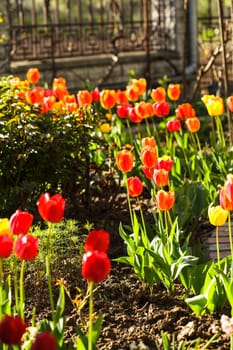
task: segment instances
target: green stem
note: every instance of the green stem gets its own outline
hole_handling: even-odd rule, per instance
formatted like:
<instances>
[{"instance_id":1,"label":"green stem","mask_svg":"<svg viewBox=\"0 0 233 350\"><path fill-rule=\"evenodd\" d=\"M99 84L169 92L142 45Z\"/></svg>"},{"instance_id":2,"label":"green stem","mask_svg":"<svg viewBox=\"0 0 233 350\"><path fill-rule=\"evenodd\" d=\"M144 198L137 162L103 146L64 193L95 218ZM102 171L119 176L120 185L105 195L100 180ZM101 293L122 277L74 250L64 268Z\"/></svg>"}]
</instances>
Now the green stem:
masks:
<instances>
[{"instance_id":1,"label":"green stem","mask_svg":"<svg viewBox=\"0 0 233 350\"><path fill-rule=\"evenodd\" d=\"M50 304L52 315L52 319L54 319L54 302L52 288L51 276L50 261L50 239L52 232L52 225L49 221L48 226L47 245L47 253L45 258L46 268L46 272L47 280L49 295Z\"/></svg>"},{"instance_id":2,"label":"green stem","mask_svg":"<svg viewBox=\"0 0 233 350\"><path fill-rule=\"evenodd\" d=\"M219 228L220 227L216 226L216 245L217 255L217 259L219 267L220 267L220 255L219 240Z\"/></svg>"},{"instance_id":3,"label":"green stem","mask_svg":"<svg viewBox=\"0 0 233 350\"><path fill-rule=\"evenodd\" d=\"M88 336L88 350L92 350L92 344L93 346L92 337L93 319L93 289L94 283L95 282L91 281L89 283L89 319Z\"/></svg>"},{"instance_id":4,"label":"green stem","mask_svg":"<svg viewBox=\"0 0 233 350\"><path fill-rule=\"evenodd\" d=\"M20 317L21 317L23 321L24 319L24 302L25 298L24 289L24 277L25 265L26 261L24 260L22 260L20 274Z\"/></svg>"},{"instance_id":5,"label":"green stem","mask_svg":"<svg viewBox=\"0 0 233 350\"><path fill-rule=\"evenodd\" d=\"M128 119L127 117L126 121L129 134L130 142L131 146L133 143L133 139L132 132L129 120Z\"/></svg>"},{"instance_id":6,"label":"green stem","mask_svg":"<svg viewBox=\"0 0 233 350\"><path fill-rule=\"evenodd\" d=\"M139 206L140 213L143 227L143 229L146 235L146 227L144 217L142 210L140 201L138 197L137 198L137 202Z\"/></svg>"},{"instance_id":7,"label":"green stem","mask_svg":"<svg viewBox=\"0 0 233 350\"><path fill-rule=\"evenodd\" d=\"M50 258L48 253L46 256L46 273L48 286L49 296L50 304L52 315L52 320L54 317L54 304L52 288L51 278L50 263Z\"/></svg>"},{"instance_id":8,"label":"green stem","mask_svg":"<svg viewBox=\"0 0 233 350\"><path fill-rule=\"evenodd\" d=\"M221 120L219 116L216 116L215 119L217 130L219 140L221 148L225 148L225 139L222 126Z\"/></svg>"},{"instance_id":9,"label":"green stem","mask_svg":"<svg viewBox=\"0 0 233 350\"><path fill-rule=\"evenodd\" d=\"M229 238L231 253L231 278L233 278L233 250L232 235L231 221L231 217L229 212L228 219L228 228Z\"/></svg>"},{"instance_id":10,"label":"green stem","mask_svg":"<svg viewBox=\"0 0 233 350\"><path fill-rule=\"evenodd\" d=\"M13 264L13 270L11 271L14 271L14 292L15 302L15 306L18 313L19 311L19 301L18 284L18 270L17 266L15 262L15 258L14 257Z\"/></svg>"},{"instance_id":11,"label":"green stem","mask_svg":"<svg viewBox=\"0 0 233 350\"><path fill-rule=\"evenodd\" d=\"M126 186L127 194L127 199L129 210L131 222L132 228L134 227L134 223L132 209L131 204L130 197L127 184L127 173L124 173L124 181Z\"/></svg>"}]
</instances>

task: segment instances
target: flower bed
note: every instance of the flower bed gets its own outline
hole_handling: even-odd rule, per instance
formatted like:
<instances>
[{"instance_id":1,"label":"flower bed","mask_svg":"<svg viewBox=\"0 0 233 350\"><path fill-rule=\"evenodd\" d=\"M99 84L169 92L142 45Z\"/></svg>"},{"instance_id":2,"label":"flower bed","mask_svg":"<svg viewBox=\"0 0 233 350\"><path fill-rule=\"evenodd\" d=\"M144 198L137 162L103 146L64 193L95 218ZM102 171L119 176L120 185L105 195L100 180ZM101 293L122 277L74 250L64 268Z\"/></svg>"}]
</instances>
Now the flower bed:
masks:
<instances>
[{"instance_id":1,"label":"flower bed","mask_svg":"<svg viewBox=\"0 0 233 350\"><path fill-rule=\"evenodd\" d=\"M232 324L232 261L233 251L231 217L233 206L233 162L232 133L227 123L232 106L232 96L228 97L226 107L224 99L213 95L202 96L202 110L199 103L192 104L181 99L181 85L168 83L148 91L145 78L132 78L124 90L82 90L70 95L64 78L55 78L50 89L47 84L39 85L40 73L35 67L27 71L27 79L23 81L15 77L1 78L0 130L1 138L0 182L1 210L5 217L0 220L0 254L1 258L0 281L0 338L3 348L44 349L49 344L50 349L94 349L100 347L102 324L107 329L102 313L94 314L93 296L98 295L95 288L111 274L111 267L118 263L128 266L135 274L138 286L152 299L159 287L172 301L181 293L188 311L200 317L218 312L222 322L223 331L230 337L230 346L233 347ZM118 216L119 237L124 243L124 251L113 256L111 261L107 253L109 248L114 246L114 235L109 224L103 227L103 220L90 222L91 216L78 216L80 208L92 213L105 203L107 212L113 210L118 193L125 195L128 210L127 219ZM46 280L50 312L37 320L32 309L28 315L24 279L34 264L29 266L28 260L34 262L38 273ZM75 297L67 287L62 270L62 262L74 261L87 283L87 295L79 290ZM204 225L215 228L216 260L204 261L204 253L195 235ZM186 337L174 335L173 341L165 331L150 339L150 348L169 348L169 344L186 350L191 346ZM65 323L66 297L76 312L78 326L67 340ZM230 254L222 259L219 242L219 231L227 221ZM210 348L225 339L219 327L205 345L202 338L194 337L196 350L200 343L203 349ZM62 226L63 218L68 219L71 211L75 221L71 229L69 220ZM59 293L55 301L54 291L55 275L58 279ZM83 309L87 312L87 304L89 312L87 317L82 318ZM198 116L200 110L208 115ZM221 315L225 310L228 315Z\"/></svg>"}]
</instances>

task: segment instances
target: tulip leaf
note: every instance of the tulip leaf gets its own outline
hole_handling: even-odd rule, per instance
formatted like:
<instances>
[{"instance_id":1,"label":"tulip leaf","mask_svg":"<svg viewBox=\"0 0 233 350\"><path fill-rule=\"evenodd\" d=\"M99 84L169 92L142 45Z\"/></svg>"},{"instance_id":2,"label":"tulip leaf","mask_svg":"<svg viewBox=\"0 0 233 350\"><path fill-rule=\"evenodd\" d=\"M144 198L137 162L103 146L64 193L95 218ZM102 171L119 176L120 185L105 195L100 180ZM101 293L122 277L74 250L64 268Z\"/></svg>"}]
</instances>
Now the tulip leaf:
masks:
<instances>
[{"instance_id":1,"label":"tulip leaf","mask_svg":"<svg viewBox=\"0 0 233 350\"><path fill-rule=\"evenodd\" d=\"M194 312L197 316L203 315L206 311L207 299L205 295L204 294L200 294L190 298L186 298L185 301Z\"/></svg>"}]
</instances>

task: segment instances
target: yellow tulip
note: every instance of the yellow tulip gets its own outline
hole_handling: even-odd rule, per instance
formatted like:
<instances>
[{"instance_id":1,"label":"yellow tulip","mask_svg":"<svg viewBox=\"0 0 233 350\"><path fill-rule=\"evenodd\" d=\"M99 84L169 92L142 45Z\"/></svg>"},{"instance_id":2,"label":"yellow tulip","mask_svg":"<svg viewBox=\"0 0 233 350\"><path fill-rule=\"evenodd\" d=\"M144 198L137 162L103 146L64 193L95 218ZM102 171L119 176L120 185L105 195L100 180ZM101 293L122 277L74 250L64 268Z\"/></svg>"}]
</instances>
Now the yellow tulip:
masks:
<instances>
[{"instance_id":1,"label":"yellow tulip","mask_svg":"<svg viewBox=\"0 0 233 350\"><path fill-rule=\"evenodd\" d=\"M4 234L10 236L12 236L12 233L10 229L9 219L7 218L2 218L4 219L0 219L0 235Z\"/></svg>"},{"instance_id":2,"label":"yellow tulip","mask_svg":"<svg viewBox=\"0 0 233 350\"><path fill-rule=\"evenodd\" d=\"M108 134L110 132L111 128L110 124L108 123L103 123L102 125L101 123L100 129L102 133Z\"/></svg>"},{"instance_id":3,"label":"yellow tulip","mask_svg":"<svg viewBox=\"0 0 233 350\"><path fill-rule=\"evenodd\" d=\"M212 95L206 95L202 97L202 101L203 101L207 109L209 116L211 116L213 117L222 115L224 112L224 103L222 98L218 96Z\"/></svg>"},{"instance_id":4,"label":"yellow tulip","mask_svg":"<svg viewBox=\"0 0 233 350\"><path fill-rule=\"evenodd\" d=\"M224 209L219 205L217 206L209 206L208 210L208 214L210 223L214 226L222 226L225 224L229 214L229 211Z\"/></svg>"}]
</instances>

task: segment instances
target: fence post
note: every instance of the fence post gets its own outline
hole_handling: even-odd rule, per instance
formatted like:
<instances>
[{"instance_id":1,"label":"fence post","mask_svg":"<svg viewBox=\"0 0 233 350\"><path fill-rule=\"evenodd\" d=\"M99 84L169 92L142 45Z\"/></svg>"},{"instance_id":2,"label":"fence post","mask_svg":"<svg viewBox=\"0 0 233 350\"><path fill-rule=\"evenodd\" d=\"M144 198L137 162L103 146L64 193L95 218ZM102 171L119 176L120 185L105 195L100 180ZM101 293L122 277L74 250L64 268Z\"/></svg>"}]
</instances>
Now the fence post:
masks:
<instances>
[{"instance_id":1,"label":"fence post","mask_svg":"<svg viewBox=\"0 0 233 350\"><path fill-rule=\"evenodd\" d=\"M10 47L8 26L7 13L5 2L0 2L0 72L6 73L9 74L10 72Z\"/></svg>"}]
</instances>

